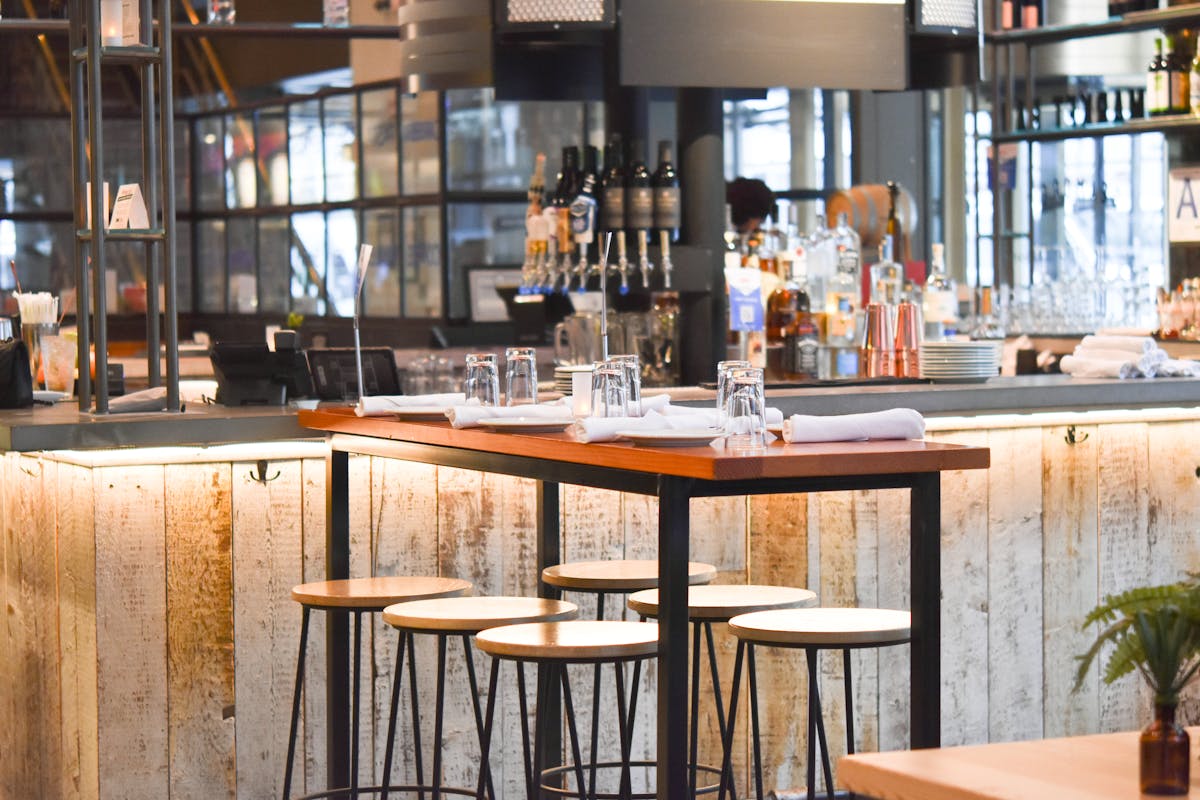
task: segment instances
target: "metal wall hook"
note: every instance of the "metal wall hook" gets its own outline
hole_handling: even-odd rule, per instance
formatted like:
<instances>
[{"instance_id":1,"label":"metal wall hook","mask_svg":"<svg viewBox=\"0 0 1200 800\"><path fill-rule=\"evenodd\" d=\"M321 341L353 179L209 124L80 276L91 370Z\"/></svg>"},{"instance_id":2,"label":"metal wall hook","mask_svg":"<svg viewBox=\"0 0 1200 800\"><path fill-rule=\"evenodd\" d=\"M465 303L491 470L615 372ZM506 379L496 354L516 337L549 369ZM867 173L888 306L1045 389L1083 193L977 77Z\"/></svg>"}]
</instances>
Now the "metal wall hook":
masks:
<instances>
[{"instance_id":1,"label":"metal wall hook","mask_svg":"<svg viewBox=\"0 0 1200 800\"><path fill-rule=\"evenodd\" d=\"M253 481L265 484L278 478L281 475L279 470L269 477L266 475L269 463L266 459L256 461L256 469L248 473L248 478Z\"/></svg>"},{"instance_id":2,"label":"metal wall hook","mask_svg":"<svg viewBox=\"0 0 1200 800\"><path fill-rule=\"evenodd\" d=\"M1089 438L1090 434L1085 432L1081 435L1077 435L1076 426L1070 424L1067 428L1065 438L1066 443L1073 445L1084 442Z\"/></svg>"}]
</instances>

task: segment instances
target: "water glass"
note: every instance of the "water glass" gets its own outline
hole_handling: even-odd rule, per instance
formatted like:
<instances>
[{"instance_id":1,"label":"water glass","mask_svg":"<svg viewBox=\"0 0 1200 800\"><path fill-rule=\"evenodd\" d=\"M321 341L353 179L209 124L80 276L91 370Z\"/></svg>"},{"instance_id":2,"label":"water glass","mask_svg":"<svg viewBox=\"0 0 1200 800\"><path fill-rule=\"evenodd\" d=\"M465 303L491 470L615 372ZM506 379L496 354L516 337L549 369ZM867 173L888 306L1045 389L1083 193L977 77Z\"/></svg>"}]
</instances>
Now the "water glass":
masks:
<instances>
[{"instance_id":1,"label":"water glass","mask_svg":"<svg viewBox=\"0 0 1200 800\"><path fill-rule=\"evenodd\" d=\"M323 22L325 26L334 26L341 27L350 25L350 19L349 0L323 0Z\"/></svg>"},{"instance_id":2,"label":"water glass","mask_svg":"<svg viewBox=\"0 0 1200 800\"><path fill-rule=\"evenodd\" d=\"M727 435L726 447L735 450L752 450L763 447L766 443L765 401L762 369L752 368L734 370L728 379L729 391L724 429Z\"/></svg>"},{"instance_id":3,"label":"water glass","mask_svg":"<svg viewBox=\"0 0 1200 800\"><path fill-rule=\"evenodd\" d=\"M70 395L74 390L78 346L75 338L59 335L43 335L40 340L45 389L64 393Z\"/></svg>"},{"instance_id":4,"label":"water glass","mask_svg":"<svg viewBox=\"0 0 1200 800\"><path fill-rule=\"evenodd\" d=\"M466 372L464 384L464 393L467 401L476 400L483 406L497 406L499 402L499 385L496 355L488 353L474 353L466 355Z\"/></svg>"},{"instance_id":5,"label":"water glass","mask_svg":"<svg viewBox=\"0 0 1200 800\"><path fill-rule=\"evenodd\" d=\"M506 405L513 406L537 403L537 371L536 352L535 348L519 347L512 347L505 350L506 366Z\"/></svg>"},{"instance_id":6,"label":"water glass","mask_svg":"<svg viewBox=\"0 0 1200 800\"><path fill-rule=\"evenodd\" d=\"M751 368L751 363L747 360L727 360L718 362L717 367L717 386L716 407L718 418L718 425L723 426L725 422L729 396L729 380L730 374L733 370Z\"/></svg>"},{"instance_id":7,"label":"water glass","mask_svg":"<svg viewBox=\"0 0 1200 800\"><path fill-rule=\"evenodd\" d=\"M208 0L208 22L211 24L233 24L236 19L236 11L235 0Z\"/></svg>"},{"instance_id":8,"label":"water glass","mask_svg":"<svg viewBox=\"0 0 1200 800\"><path fill-rule=\"evenodd\" d=\"M629 417L628 394L625 366L618 362L609 361L597 364L592 373L591 417Z\"/></svg>"},{"instance_id":9,"label":"water glass","mask_svg":"<svg viewBox=\"0 0 1200 800\"><path fill-rule=\"evenodd\" d=\"M31 375L34 385L37 386L45 381L38 381L38 370L42 365L42 342L44 338L59 334L59 327L57 322L35 323L23 323L21 327L22 336L29 354Z\"/></svg>"},{"instance_id":10,"label":"water glass","mask_svg":"<svg viewBox=\"0 0 1200 800\"><path fill-rule=\"evenodd\" d=\"M630 416L638 417L642 416L642 410L640 394L641 376L641 369L638 355L634 354L618 355L610 357L609 361L620 364L624 368L628 401L628 412Z\"/></svg>"}]
</instances>

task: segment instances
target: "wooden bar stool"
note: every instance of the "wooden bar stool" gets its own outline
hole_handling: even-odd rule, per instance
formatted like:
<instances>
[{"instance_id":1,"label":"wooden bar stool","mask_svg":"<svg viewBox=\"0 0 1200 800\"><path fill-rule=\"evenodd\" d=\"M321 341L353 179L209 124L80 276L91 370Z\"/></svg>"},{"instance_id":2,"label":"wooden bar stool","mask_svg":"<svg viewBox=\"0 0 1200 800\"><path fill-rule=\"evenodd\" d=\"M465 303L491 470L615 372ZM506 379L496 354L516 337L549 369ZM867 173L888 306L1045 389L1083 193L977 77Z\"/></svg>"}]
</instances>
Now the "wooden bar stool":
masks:
<instances>
[{"instance_id":1,"label":"wooden bar stool","mask_svg":"<svg viewBox=\"0 0 1200 800\"><path fill-rule=\"evenodd\" d=\"M814 606L817 601L815 593L799 588L763 585L696 585L688 588L688 616L693 625L692 640L691 707L689 731L690 790L693 795L716 790L717 784L697 788L698 772L720 773L717 768L700 764L698 758L698 720L700 700L700 674L702 638L707 646L710 675L720 736L724 743L726 724L712 627L713 623L727 622L733 617L765 610L798 608ZM646 589L628 596L628 607L645 618L657 618L659 610L658 589ZM752 687L755 679L752 658L749 667ZM732 776L728 775L729 789L733 794ZM752 691L751 704L757 703Z\"/></svg>"},{"instance_id":2,"label":"wooden bar stool","mask_svg":"<svg viewBox=\"0 0 1200 800\"><path fill-rule=\"evenodd\" d=\"M359 789L358 780L361 644L361 618L363 613L377 613L399 601L458 596L470 591L473 584L462 579L425 576L399 576L346 579L302 584L292 588L291 597L302 606L302 623L283 789L283 800L289 800L298 723L310 613L314 610L349 612L354 614L352 724L350 787L335 788L303 796L302 800L349 792L351 797L357 797L360 791L375 791L375 787Z\"/></svg>"},{"instance_id":3,"label":"wooden bar stool","mask_svg":"<svg viewBox=\"0 0 1200 800\"><path fill-rule=\"evenodd\" d=\"M724 744L724 769L729 771L743 656L753 665L753 649L755 645L805 649L808 669L807 798L815 799L815 737L820 740L822 766L827 796L832 796L833 784L829 754L821 712L818 684L818 656L821 649L839 649L843 652L848 754L854 753L854 737L850 650L890 646L910 642L912 617L908 611L867 608L806 608L798 609L760 611L734 617L729 622L730 631L738 637L727 729ZM759 727L754 696L756 692L754 673L750 670L751 718L757 797L762 800L763 793Z\"/></svg>"},{"instance_id":4,"label":"wooden bar stool","mask_svg":"<svg viewBox=\"0 0 1200 800\"><path fill-rule=\"evenodd\" d=\"M652 793L632 794L631 753L641 661L658 656L658 627L656 623L624 621L576 620L567 622L537 623L494 628L480 633L476 638L477 647L493 656L486 717L483 727L482 748L484 769L481 773L478 794L482 798L484 774L487 767L500 663L503 659L516 662L521 713L527 793L527 800L538 800L544 792L559 796L587 798L621 798L628 800L655 797ZM618 728L621 752L619 762L583 763L567 669L568 664L596 664L612 664L614 668L618 711ZM556 677L561 686L573 763L545 770L535 777L533 764L541 762L539 753L531 752L528 727L524 667L526 663L549 666L552 686ZM618 767L621 771L618 793L597 793L595 789L595 770L602 767ZM634 663L630 697L626 703L623 664ZM570 791L566 775L574 772L577 791ZM585 776L585 770L592 771L591 782ZM638 766L649 766L655 762L639 762ZM561 778L557 786L546 781ZM540 702L536 714L542 715Z\"/></svg>"},{"instance_id":5,"label":"wooden bar stool","mask_svg":"<svg viewBox=\"0 0 1200 800\"><path fill-rule=\"evenodd\" d=\"M567 601L538 598L498 596L478 597L452 597L397 603L383 610L383 620L399 632L398 650L390 710L381 796L386 799L389 791L430 792L434 800L439 800L442 793L483 797L485 789L489 798L495 797L486 758L481 762L478 790L442 786L442 747L447 641L452 636L461 638L467 669L469 687L481 748L485 752L484 724L470 642L471 637L491 628L531 623L545 623L575 619L579 607ZM416 690L414 637L416 633L436 635L437 641L437 664L435 702L432 785L425 786L420 751L419 715L416 703ZM412 698L412 720L417 784L392 787L390 780L405 648L407 643L409 654L409 675Z\"/></svg>"},{"instance_id":6,"label":"wooden bar stool","mask_svg":"<svg viewBox=\"0 0 1200 800\"><path fill-rule=\"evenodd\" d=\"M604 619L606 597L610 594L626 594L658 587L659 564L657 559L616 559L609 560L570 562L543 568L542 582L556 589L592 594L597 596L596 620ZM590 762L596 763L598 740L598 721L602 690L600 665L594 669L593 684ZM709 584L716 576L716 566L701 562L688 562L688 585Z\"/></svg>"}]
</instances>

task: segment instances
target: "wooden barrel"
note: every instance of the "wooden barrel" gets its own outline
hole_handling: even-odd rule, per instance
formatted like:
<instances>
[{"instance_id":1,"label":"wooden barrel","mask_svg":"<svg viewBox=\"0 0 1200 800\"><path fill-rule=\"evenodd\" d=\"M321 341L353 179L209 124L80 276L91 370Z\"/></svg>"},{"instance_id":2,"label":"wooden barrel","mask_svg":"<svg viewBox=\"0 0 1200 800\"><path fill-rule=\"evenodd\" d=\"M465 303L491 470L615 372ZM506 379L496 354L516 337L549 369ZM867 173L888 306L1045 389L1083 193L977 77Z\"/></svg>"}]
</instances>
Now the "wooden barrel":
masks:
<instances>
[{"instance_id":1,"label":"wooden barrel","mask_svg":"<svg viewBox=\"0 0 1200 800\"><path fill-rule=\"evenodd\" d=\"M861 237L865 258L873 261L884 234L890 204L887 186L883 184L863 184L853 186L848 189L835 191L826 201L826 217L829 225L836 225L838 213L846 213L849 227L854 228ZM905 241L895 243L895 260L910 260L909 242L918 222L917 204L911 193L900 184L897 199L897 213Z\"/></svg>"}]
</instances>

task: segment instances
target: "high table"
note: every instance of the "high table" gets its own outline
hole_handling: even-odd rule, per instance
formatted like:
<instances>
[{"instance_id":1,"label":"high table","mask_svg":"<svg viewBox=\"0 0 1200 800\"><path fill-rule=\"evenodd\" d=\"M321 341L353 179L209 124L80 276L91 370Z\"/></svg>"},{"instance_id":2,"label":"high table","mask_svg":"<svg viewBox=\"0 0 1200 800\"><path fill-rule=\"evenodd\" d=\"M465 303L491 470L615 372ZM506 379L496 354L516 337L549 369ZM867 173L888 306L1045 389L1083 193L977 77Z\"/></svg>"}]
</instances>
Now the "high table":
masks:
<instances>
[{"instance_id":1,"label":"high table","mask_svg":"<svg viewBox=\"0 0 1200 800\"><path fill-rule=\"evenodd\" d=\"M839 783L853 792L884 800L1064 800L1131 800L1140 796L1138 769L1138 732L1118 733L948 748L934 751L900 751L844 756L838 763ZM1200 728L1190 728L1191 750L1190 798L1200 797L1200 766L1196 762L1200 741Z\"/></svg>"},{"instance_id":2,"label":"high table","mask_svg":"<svg viewBox=\"0 0 1200 800\"><path fill-rule=\"evenodd\" d=\"M912 631L910 700L911 742L914 749L940 745L940 471L988 468L989 449L910 440L797 445L777 442L752 454L732 454L719 447L655 448L621 443L583 444L567 433L525 435L473 429L456 430L443 422L402 422L390 417L357 418L351 408L300 411L299 424L329 435L327 498L327 579L349 578L348 456L354 453L518 476L537 481L537 570L559 561L559 484L564 483L656 496L659 502L660 637L657 722L658 797L679 800L687 797L688 633L686 566L689 554L689 500L695 497L903 488L911 490L910 557ZM329 786L347 786L349 770L349 616L331 614L327 623ZM555 590L542 586L543 596L553 596Z\"/></svg>"}]
</instances>

